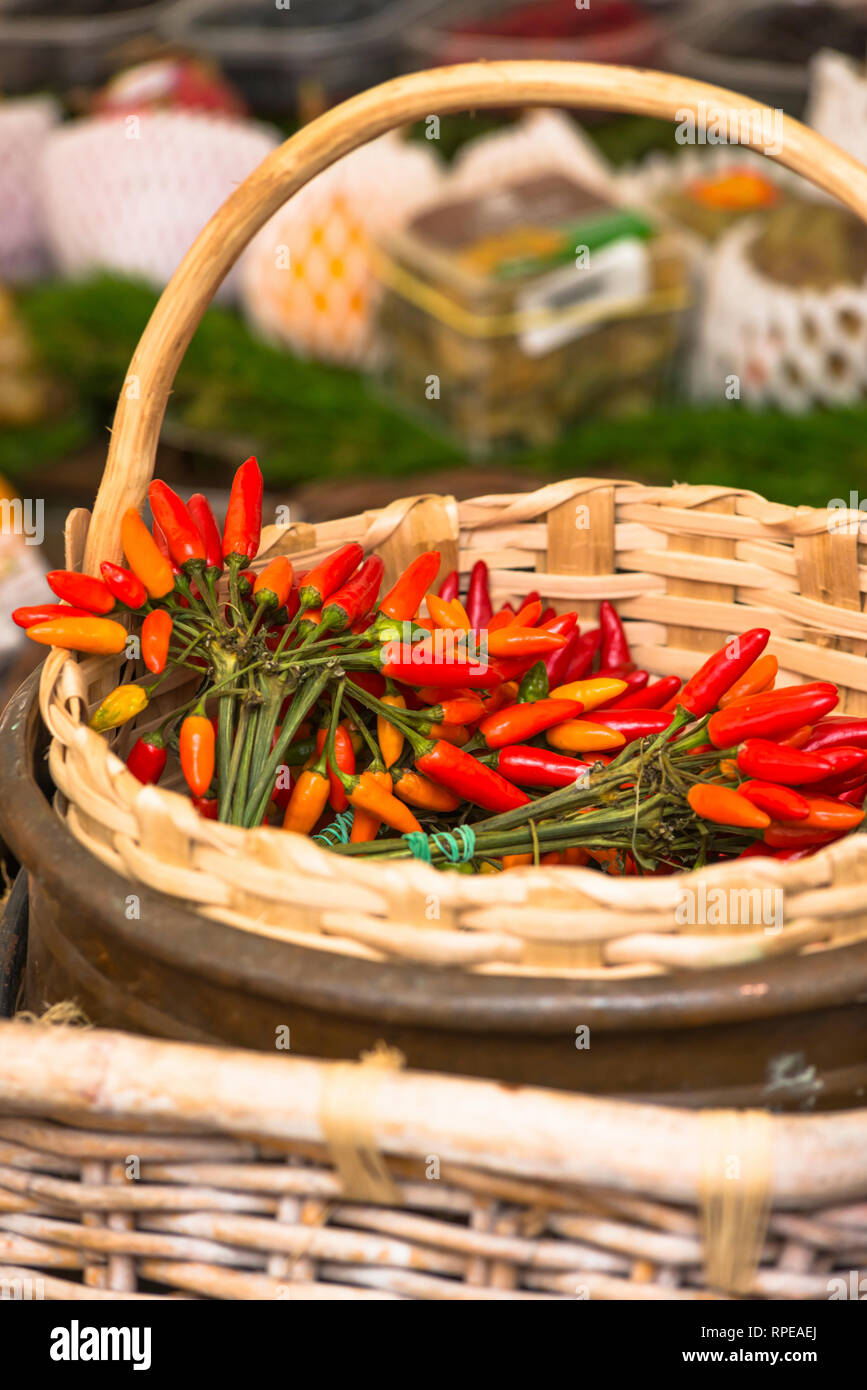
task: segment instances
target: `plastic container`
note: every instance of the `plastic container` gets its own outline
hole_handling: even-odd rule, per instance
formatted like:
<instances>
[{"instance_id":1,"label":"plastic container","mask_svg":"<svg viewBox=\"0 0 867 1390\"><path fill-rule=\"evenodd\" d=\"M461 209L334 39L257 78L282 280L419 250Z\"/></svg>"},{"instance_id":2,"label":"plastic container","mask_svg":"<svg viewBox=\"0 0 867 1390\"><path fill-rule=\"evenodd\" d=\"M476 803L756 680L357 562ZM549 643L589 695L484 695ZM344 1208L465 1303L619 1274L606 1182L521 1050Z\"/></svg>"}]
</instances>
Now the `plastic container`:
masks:
<instances>
[{"instance_id":1,"label":"plastic container","mask_svg":"<svg viewBox=\"0 0 867 1390\"><path fill-rule=\"evenodd\" d=\"M181 0L168 11L160 29L163 35L215 60L259 112L286 112L299 99L315 93L326 102L382 80L399 70L399 50L407 26L418 22L440 7L443 0L328 0L292 0L282 8L256 0Z\"/></svg>"},{"instance_id":2,"label":"plastic container","mask_svg":"<svg viewBox=\"0 0 867 1390\"><path fill-rule=\"evenodd\" d=\"M565 421L591 408L617 412L658 398L679 343L681 320L689 298L685 265L675 238L656 235L649 222L599 197L561 172L549 171L431 207L384 241L376 269L386 288L380 314L385 386L411 410L460 439L475 455L520 442L546 443L556 437Z\"/></svg>"}]
</instances>

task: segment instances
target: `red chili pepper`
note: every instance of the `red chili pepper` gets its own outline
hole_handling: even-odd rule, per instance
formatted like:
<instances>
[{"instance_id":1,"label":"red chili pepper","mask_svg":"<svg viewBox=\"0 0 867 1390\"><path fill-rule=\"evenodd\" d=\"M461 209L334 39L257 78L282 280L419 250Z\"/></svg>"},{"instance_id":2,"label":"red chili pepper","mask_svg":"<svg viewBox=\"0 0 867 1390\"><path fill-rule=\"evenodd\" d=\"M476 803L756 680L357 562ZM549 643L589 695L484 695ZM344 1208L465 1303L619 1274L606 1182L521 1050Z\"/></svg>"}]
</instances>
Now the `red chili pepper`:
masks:
<instances>
[{"instance_id":1,"label":"red chili pepper","mask_svg":"<svg viewBox=\"0 0 867 1390\"><path fill-rule=\"evenodd\" d=\"M543 628L548 627L552 620L558 616L556 610L552 607L549 606L542 611L538 626Z\"/></svg>"},{"instance_id":2,"label":"red chili pepper","mask_svg":"<svg viewBox=\"0 0 867 1390\"><path fill-rule=\"evenodd\" d=\"M622 694L600 704L597 708L603 709L622 708L624 701L628 702L630 696L639 696L646 686L650 675L646 670L637 669L629 672L618 673L615 678L621 679L626 683L627 689ZM601 670L597 675L604 676L611 676L615 673ZM650 709L655 706L645 706Z\"/></svg>"},{"instance_id":3,"label":"red chili pepper","mask_svg":"<svg viewBox=\"0 0 867 1390\"><path fill-rule=\"evenodd\" d=\"M457 570L452 570L445 577L438 591L438 596L447 602L459 597L459 574Z\"/></svg>"},{"instance_id":4,"label":"red chili pepper","mask_svg":"<svg viewBox=\"0 0 867 1390\"><path fill-rule=\"evenodd\" d=\"M613 709L634 708L663 708L681 687L680 677L670 675L635 692L629 691L612 702L607 708Z\"/></svg>"},{"instance_id":5,"label":"red chili pepper","mask_svg":"<svg viewBox=\"0 0 867 1390\"><path fill-rule=\"evenodd\" d=\"M420 605L439 571L441 557L439 550L431 550L420 555L405 569L396 582L379 604L379 612L396 621L408 621L416 615Z\"/></svg>"},{"instance_id":6,"label":"red chili pepper","mask_svg":"<svg viewBox=\"0 0 867 1390\"><path fill-rule=\"evenodd\" d=\"M783 748L769 739L753 738L747 740L739 750L737 756L737 767L749 777L786 785L795 786L821 781L832 773L831 761L820 755L790 748Z\"/></svg>"},{"instance_id":7,"label":"red chili pepper","mask_svg":"<svg viewBox=\"0 0 867 1390\"><path fill-rule=\"evenodd\" d=\"M341 724L336 727L334 749L337 768L346 775L354 775L356 764L355 751L348 730ZM326 770L329 782L329 802L336 813L346 810L349 803L341 780L328 759ZM316 753L321 755L325 747L328 731L324 728L317 731L316 742Z\"/></svg>"},{"instance_id":8,"label":"red chili pepper","mask_svg":"<svg viewBox=\"0 0 867 1390\"><path fill-rule=\"evenodd\" d=\"M319 607L347 581L363 559L363 547L356 543L349 543L330 555L323 561L303 576L299 590L300 604L305 610Z\"/></svg>"},{"instance_id":9,"label":"red chili pepper","mask_svg":"<svg viewBox=\"0 0 867 1390\"><path fill-rule=\"evenodd\" d=\"M380 673L371 671L352 671L351 676L352 681L368 693L376 698L381 698L387 689L386 680Z\"/></svg>"},{"instance_id":10,"label":"red chili pepper","mask_svg":"<svg viewBox=\"0 0 867 1390\"><path fill-rule=\"evenodd\" d=\"M609 601L601 601L599 611L599 621L601 633L600 666L605 668L631 665L631 655L622 622L616 610Z\"/></svg>"},{"instance_id":11,"label":"red chili pepper","mask_svg":"<svg viewBox=\"0 0 867 1390\"><path fill-rule=\"evenodd\" d=\"M373 555L364 561L352 577L330 596L322 611L322 623L332 630L341 631L357 619L365 616L375 604L384 571L384 562L380 556Z\"/></svg>"},{"instance_id":12,"label":"red chili pepper","mask_svg":"<svg viewBox=\"0 0 867 1390\"><path fill-rule=\"evenodd\" d=\"M602 640L601 629L597 628L581 634L575 646L571 662L567 670L563 683L567 683L585 677L591 670Z\"/></svg>"},{"instance_id":13,"label":"red chili pepper","mask_svg":"<svg viewBox=\"0 0 867 1390\"><path fill-rule=\"evenodd\" d=\"M573 611L560 614L553 613L547 620L539 622L537 626L538 630L551 632L566 637L570 636L574 632L581 632L577 622L577 614Z\"/></svg>"},{"instance_id":14,"label":"red chili pepper","mask_svg":"<svg viewBox=\"0 0 867 1390\"><path fill-rule=\"evenodd\" d=\"M774 849L817 849L840 838L848 832L842 829L830 831L824 831L802 824L773 823L765 830L762 838L765 844Z\"/></svg>"},{"instance_id":15,"label":"red chili pepper","mask_svg":"<svg viewBox=\"0 0 867 1390\"><path fill-rule=\"evenodd\" d=\"M509 781L521 787L544 788L557 788L573 784L591 768L589 764L548 749L518 745L500 748L495 766Z\"/></svg>"},{"instance_id":16,"label":"red chili pepper","mask_svg":"<svg viewBox=\"0 0 867 1390\"><path fill-rule=\"evenodd\" d=\"M515 612L511 604L505 603L499 611L492 616L488 623L487 628L488 633L493 632L509 626L513 621L515 616Z\"/></svg>"},{"instance_id":17,"label":"red chili pepper","mask_svg":"<svg viewBox=\"0 0 867 1390\"><path fill-rule=\"evenodd\" d=\"M65 570L54 570L47 574L47 582L54 593L61 599L78 608L86 610L89 615L105 615L115 607L115 599L108 587L102 580L73 571ZM70 617L69 611L65 610L61 616Z\"/></svg>"},{"instance_id":18,"label":"red chili pepper","mask_svg":"<svg viewBox=\"0 0 867 1390\"><path fill-rule=\"evenodd\" d=\"M699 718L716 708L722 696L753 664L761 654L770 636L769 629L757 628L747 631L725 644L705 661L676 698L676 703Z\"/></svg>"},{"instance_id":19,"label":"red chili pepper","mask_svg":"<svg viewBox=\"0 0 867 1390\"><path fill-rule=\"evenodd\" d=\"M626 743L663 732L673 721L675 712L655 709L629 708L594 710L593 721L624 735Z\"/></svg>"},{"instance_id":20,"label":"red chili pepper","mask_svg":"<svg viewBox=\"0 0 867 1390\"><path fill-rule=\"evenodd\" d=\"M201 817L208 819L218 820L218 799L215 797L211 798L195 795L190 798L193 805Z\"/></svg>"},{"instance_id":21,"label":"red chili pepper","mask_svg":"<svg viewBox=\"0 0 867 1390\"><path fill-rule=\"evenodd\" d=\"M389 642L383 650L382 675L412 686L436 685L450 688L487 689L502 683L503 676L495 665L462 656L457 652L436 655L433 646L425 642L412 648Z\"/></svg>"},{"instance_id":22,"label":"red chili pepper","mask_svg":"<svg viewBox=\"0 0 867 1390\"><path fill-rule=\"evenodd\" d=\"M167 760L167 749L162 735L157 731L152 733L147 733L139 737L130 752L126 760L126 766L142 784L152 785L158 782L165 768Z\"/></svg>"},{"instance_id":23,"label":"red chili pepper","mask_svg":"<svg viewBox=\"0 0 867 1390\"><path fill-rule=\"evenodd\" d=\"M529 703L519 703L489 715L479 724L479 731L488 748L499 748L510 744L523 743L549 728L581 713L584 707L579 700L559 699L544 699Z\"/></svg>"},{"instance_id":24,"label":"red chili pepper","mask_svg":"<svg viewBox=\"0 0 867 1390\"><path fill-rule=\"evenodd\" d=\"M839 792L846 791L857 785L867 774L867 750L852 748L823 749L819 756L831 764L832 771L828 778L814 784L810 789L817 793L835 795Z\"/></svg>"},{"instance_id":25,"label":"red chili pepper","mask_svg":"<svg viewBox=\"0 0 867 1390\"><path fill-rule=\"evenodd\" d=\"M93 616L91 610L73 607L68 605L59 603L55 604L46 603L44 604L17 608L11 613L12 620L20 627L25 629L41 623L51 622L59 618L81 617L88 618Z\"/></svg>"},{"instance_id":26,"label":"red chili pepper","mask_svg":"<svg viewBox=\"0 0 867 1390\"><path fill-rule=\"evenodd\" d=\"M103 561L99 567L105 584L116 599L132 610L137 610L144 605L148 597L147 590L141 580L131 571L107 561Z\"/></svg>"},{"instance_id":27,"label":"red chili pepper","mask_svg":"<svg viewBox=\"0 0 867 1390\"><path fill-rule=\"evenodd\" d=\"M191 791L201 798L207 792L213 777L215 762L215 736L212 720L197 712L187 716L180 726L179 749L182 772Z\"/></svg>"},{"instance_id":28,"label":"red chili pepper","mask_svg":"<svg viewBox=\"0 0 867 1390\"><path fill-rule=\"evenodd\" d=\"M153 480L148 489L148 496L154 520L165 536L171 558L181 569L185 564L205 560L205 546L199 531L181 498L162 480Z\"/></svg>"},{"instance_id":29,"label":"red chili pepper","mask_svg":"<svg viewBox=\"0 0 867 1390\"><path fill-rule=\"evenodd\" d=\"M511 784L498 772L484 765L455 745L440 740L435 743L426 742L424 752L415 758L416 767L436 782L472 804L496 813L508 811L527 804L530 800L526 793Z\"/></svg>"},{"instance_id":30,"label":"red chili pepper","mask_svg":"<svg viewBox=\"0 0 867 1390\"><path fill-rule=\"evenodd\" d=\"M558 685L566 683L566 674L572 661L573 656L580 638L580 629L576 623L570 631L560 634L567 636L564 646L542 658L548 675L549 688L554 688Z\"/></svg>"},{"instance_id":31,"label":"red chili pepper","mask_svg":"<svg viewBox=\"0 0 867 1390\"><path fill-rule=\"evenodd\" d=\"M805 797L788 786L779 786L770 782L755 780L749 780L741 784L737 789L739 793L761 809L774 820L789 822L804 821L809 813L809 806Z\"/></svg>"},{"instance_id":32,"label":"red chili pepper","mask_svg":"<svg viewBox=\"0 0 867 1390\"><path fill-rule=\"evenodd\" d=\"M840 746L867 747L867 718L842 715L824 719L816 724L805 746L810 751L823 751Z\"/></svg>"},{"instance_id":33,"label":"red chili pepper","mask_svg":"<svg viewBox=\"0 0 867 1390\"><path fill-rule=\"evenodd\" d=\"M169 613L162 609L155 609L146 616L142 625L141 638L142 659L149 670L157 675L165 669L173 627L173 620Z\"/></svg>"},{"instance_id":34,"label":"red chili pepper","mask_svg":"<svg viewBox=\"0 0 867 1390\"><path fill-rule=\"evenodd\" d=\"M493 613L489 589L488 567L485 561L479 560L474 565L470 575L467 600L465 605L471 628L478 630L486 627Z\"/></svg>"},{"instance_id":35,"label":"red chili pepper","mask_svg":"<svg viewBox=\"0 0 867 1390\"><path fill-rule=\"evenodd\" d=\"M856 786L838 794L838 798L841 802L859 807L863 807L867 793L867 782L862 782Z\"/></svg>"},{"instance_id":36,"label":"red chili pepper","mask_svg":"<svg viewBox=\"0 0 867 1390\"><path fill-rule=\"evenodd\" d=\"M730 747L750 738L764 738L787 734L805 723L813 723L834 708L838 700L837 687L829 683L816 683L809 686L792 688L794 693L784 695L780 690L757 695L742 705L732 705L711 715L707 730L709 739L717 748Z\"/></svg>"},{"instance_id":37,"label":"red chili pepper","mask_svg":"<svg viewBox=\"0 0 867 1390\"><path fill-rule=\"evenodd\" d=\"M203 494L197 493L188 498L187 509L201 536L205 549L205 560L206 568L221 572L223 567L223 558L221 537L217 523L207 498Z\"/></svg>"},{"instance_id":38,"label":"red chili pepper","mask_svg":"<svg viewBox=\"0 0 867 1390\"><path fill-rule=\"evenodd\" d=\"M222 555L227 560L234 556L237 561L243 560L252 561L258 552L261 536L263 478L256 458L251 456L238 469L233 480L222 539Z\"/></svg>"}]
</instances>

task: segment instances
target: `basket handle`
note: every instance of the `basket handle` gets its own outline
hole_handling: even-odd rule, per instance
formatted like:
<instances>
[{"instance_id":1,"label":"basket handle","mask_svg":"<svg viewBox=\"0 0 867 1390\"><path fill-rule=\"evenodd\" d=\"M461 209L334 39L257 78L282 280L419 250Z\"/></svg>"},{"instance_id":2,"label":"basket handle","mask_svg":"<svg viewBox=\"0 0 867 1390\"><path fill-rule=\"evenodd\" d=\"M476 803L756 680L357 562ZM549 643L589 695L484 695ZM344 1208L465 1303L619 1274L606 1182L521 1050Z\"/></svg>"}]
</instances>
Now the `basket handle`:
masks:
<instances>
[{"instance_id":1,"label":"basket handle","mask_svg":"<svg viewBox=\"0 0 867 1390\"><path fill-rule=\"evenodd\" d=\"M162 419L175 376L192 335L216 290L248 242L289 197L339 158L387 131L431 114L508 105L587 107L677 120L711 113L736 143L746 114L747 144L777 160L834 196L867 221L867 168L817 133L793 119L782 115L777 149L765 148L761 137L764 121L782 114L731 91L667 73L609 65L555 61L502 61L437 68L394 79L347 100L314 120L272 152L225 201L194 242L164 290L138 343L117 405L105 471L96 497L84 559L84 571L97 574L100 559L121 560L120 519L128 506L140 504L152 474Z\"/></svg>"}]
</instances>

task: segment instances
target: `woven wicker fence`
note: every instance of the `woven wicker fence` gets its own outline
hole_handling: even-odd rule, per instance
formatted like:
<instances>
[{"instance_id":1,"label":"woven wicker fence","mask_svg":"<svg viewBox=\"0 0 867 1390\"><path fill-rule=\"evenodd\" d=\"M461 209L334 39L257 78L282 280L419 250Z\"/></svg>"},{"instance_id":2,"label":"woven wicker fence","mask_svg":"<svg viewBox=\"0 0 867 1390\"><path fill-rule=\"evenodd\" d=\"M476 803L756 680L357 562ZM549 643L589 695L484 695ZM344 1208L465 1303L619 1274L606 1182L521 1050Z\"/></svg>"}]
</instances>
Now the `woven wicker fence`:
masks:
<instances>
[{"instance_id":1,"label":"woven wicker fence","mask_svg":"<svg viewBox=\"0 0 867 1390\"><path fill-rule=\"evenodd\" d=\"M332 1064L145 1040L118 1033L0 1023L0 1289L6 1297L109 1300L193 1296L228 1299L564 1299L850 1298L867 1263L867 1112L784 1119L757 1112L691 1112L401 1071L387 1052L364 1062Z\"/></svg>"},{"instance_id":2,"label":"woven wicker fence","mask_svg":"<svg viewBox=\"0 0 867 1390\"><path fill-rule=\"evenodd\" d=\"M826 950L867 933L863 882L867 868L867 839L855 835L804 861L734 863L668 879L613 879L583 868L538 869L474 878L439 872L418 863L355 864L290 833L267 829L246 831L205 821L172 788L142 788L120 762L131 734L156 724L178 696L168 680L137 730L122 731L112 750L85 726L88 710L119 679L137 675L107 660L76 660L55 650L45 663L40 706L52 739L50 769L60 793L58 808L81 843L102 862L237 927L367 959L392 957L503 974L625 975L753 961L775 953ZM714 488L648 488L625 482L578 479L522 496L488 496L461 503L433 496L400 500L382 512L266 533L259 561L281 548L302 568L339 542L354 539L386 556L388 578L422 549L438 546L446 569L488 561L496 599L515 598L537 587L556 607L576 606L582 618L593 619L601 597L617 601L637 660L654 675L686 675L729 634L759 623L770 627L785 678L835 680L850 712L867 709L867 619L862 612L859 513L828 512L770 504L754 493ZM121 559L118 520L126 506L140 503L152 472L161 419L176 371L201 314L245 244L287 197L341 156L384 131L429 113L500 105L588 105L678 119L707 108L725 115L731 136L760 146L757 122L742 130L742 109L762 110L738 95L670 75L590 64L502 62L446 68L402 78L348 101L307 126L267 159L230 197L191 248L160 300L136 352L115 418L106 470L93 513L74 512L67 528L67 564L95 573L100 559ZM776 158L867 217L867 169L806 128L785 118ZM677 919L684 888L777 889L784 895L781 930L683 928Z\"/></svg>"}]
</instances>

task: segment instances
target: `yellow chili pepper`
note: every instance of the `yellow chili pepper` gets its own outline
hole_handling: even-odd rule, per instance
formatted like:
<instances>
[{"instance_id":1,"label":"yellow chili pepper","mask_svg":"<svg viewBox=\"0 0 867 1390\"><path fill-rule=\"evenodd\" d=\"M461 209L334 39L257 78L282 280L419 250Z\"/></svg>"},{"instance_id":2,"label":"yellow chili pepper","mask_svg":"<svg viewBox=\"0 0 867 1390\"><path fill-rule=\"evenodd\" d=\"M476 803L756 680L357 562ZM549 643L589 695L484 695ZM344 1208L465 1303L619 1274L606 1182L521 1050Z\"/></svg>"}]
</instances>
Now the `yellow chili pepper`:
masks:
<instances>
[{"instance_id":1,"label":"yellow chili pepper","mask_svg":"<svg viewBox=\"0 0 867 1390\"><path fill-rule=\"evenodd\" d=\"M560 686L549 692L549 698L575 700L580 701L585 712L617 698L627 689L627 683L616 678L599 676L571 682Z\"/></svg>"},{"instance_id":2,"label":"yellow chili pepper","mask_svg":"<svg viewBox=\"0 0 867 1390\"><path fill-rule=\"evenodd\" d=\"M29 626L26 636L39 644L90 654L117 654L124 650L129 636L126 628L115 620L102 617L63 617Z\"/></svg>"},{"instance_id":3,"label":"yellow chili pepper","mask_svg":"<svg viewBox=\"0 0 867 1390\"><path fill-rule=\"evenodd\" d=\"M624 735L601 724L578 719L566 721L546 731L545 737L550 746L564 752L577 752L609 751L623 746L625 742Z\"/></svg>"},{"instance_id":4,"label":"yellow chili pepper","mask_svg":"<svg viewBox=\"0 0 867 1390\"><path fill-rule=\"evenodd\" d=\"M117 687L104 698L89 721L89 727L98 732L103 732L122 725L142 711L148 705L148 698L144 689L140 686L132 684L125 684Z\"/></svg>"}]
</instances>

